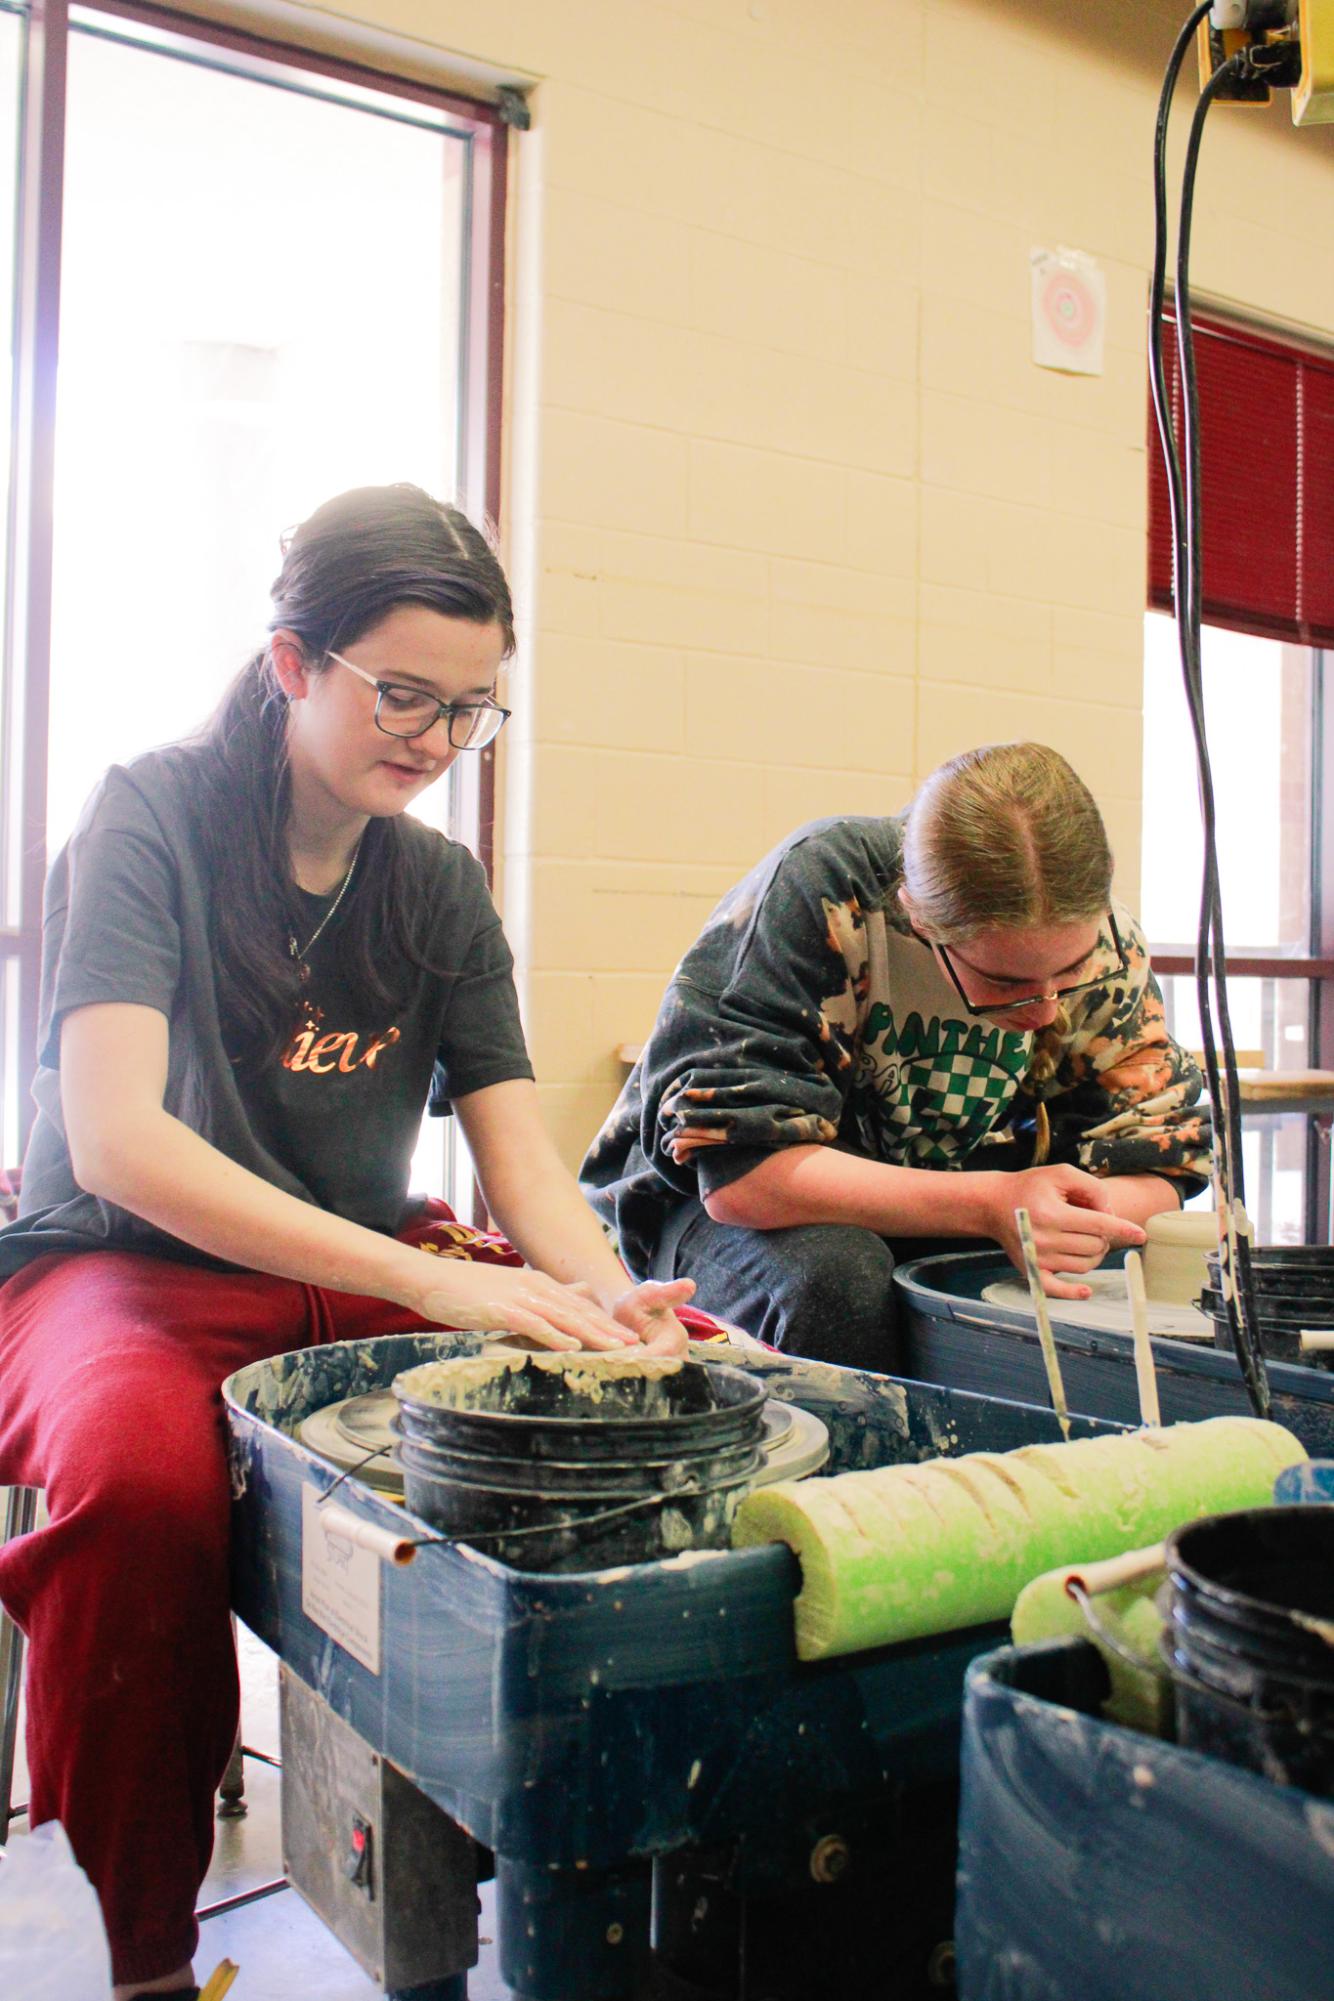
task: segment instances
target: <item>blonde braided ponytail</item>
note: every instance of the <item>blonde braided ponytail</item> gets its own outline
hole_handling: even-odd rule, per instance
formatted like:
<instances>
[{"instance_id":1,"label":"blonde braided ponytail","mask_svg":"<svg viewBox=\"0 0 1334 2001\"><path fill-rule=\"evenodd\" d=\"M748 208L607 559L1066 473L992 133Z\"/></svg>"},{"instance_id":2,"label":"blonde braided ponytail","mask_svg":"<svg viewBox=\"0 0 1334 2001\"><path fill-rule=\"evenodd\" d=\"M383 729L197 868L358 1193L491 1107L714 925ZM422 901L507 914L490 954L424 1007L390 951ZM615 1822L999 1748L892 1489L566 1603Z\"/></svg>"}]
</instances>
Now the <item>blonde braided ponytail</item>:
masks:
<instances>
[{"instance_id":1,"label":"blonde braided ponytail","mask_svg":"<svg viewBox=\"0 0 1334 2001\"><path fill-rule=\"evenodd\" d=\"M1037 1167L1046 1163L1050 1150L1051 1138L1050 1121L1045 1102L1045 1087L1055 1078L1065 1037L1070 1033L1070 1018L1062 1005L1051 1023L1036 1035L1027 1073L1019 1088L1035 1100L1036 1140L1031 1164Z\"/></svg>"}]
</instances>

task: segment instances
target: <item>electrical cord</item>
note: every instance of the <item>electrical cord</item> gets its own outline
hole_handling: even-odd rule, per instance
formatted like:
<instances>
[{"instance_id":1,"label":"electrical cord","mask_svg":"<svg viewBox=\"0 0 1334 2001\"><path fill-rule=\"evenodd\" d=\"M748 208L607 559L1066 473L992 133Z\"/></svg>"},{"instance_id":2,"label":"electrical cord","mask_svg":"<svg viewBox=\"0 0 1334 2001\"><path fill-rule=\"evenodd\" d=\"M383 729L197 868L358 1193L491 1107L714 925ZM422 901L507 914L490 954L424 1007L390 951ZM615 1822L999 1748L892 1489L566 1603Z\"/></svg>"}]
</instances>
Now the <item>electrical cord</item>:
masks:
<instances>
[{"instance_id":1,"label":"electrical cord","mask_svg":"<svg viewBox=\"0 0 1334 2001\"><path fill-rule=\"evenodd\" d=\"M1201 456L1196 365L1190 312L1189 265L1195 187L1205 119L1215 99L1230 80L1250 73L1244 50L1217 69L1202 90L1192 120L1183 169L1178 228L1175 308L1177 347L1181 383L1185 529L1177 604L1183 671L1190 690L1207 861L1202 889L1196 975L1216 1132L1215 1179L1221 1186L1220 1279L1231 1337L1254 1412L1263 1418L1270 1414L1270 1389L1260 1340L1248 1241L1237 1229L1237 1214L1244 1200L1239 1084L1227 986L1222 900L1217 858L1215 797L1206 737L1202 669ZM1218 1093L1220 1046L1223 1090ZM1208 1009L1211 971L1213 1015Z\"/></svg>"},{"instance_id":2,"label":"electrical cord","mask_svg":"<svg viewBox=\"0 0 1334 2001\"><path fill-rule=\"evenodd\" d=\"M1173 591L1184 684L1198 768L1204 856L1195 976L1206 1072L1213 1116L1213 1179L1221 1226L1221 1283L1230 1334L1253 1411L1268 1416L1271 1390L1256 1332L1257 1317L1247 1241L1237 1234L1236 1217L1245 1210L1238 1080L1226 980L1226 961L1217 853L1215 797L1205 726L1201 653L1200 462L1197 385L1189 308L1189 247L1199 150L1208 109L1229 80L1249 71L1244 53L1221 65L1204 87L1193 118L1184 166L1178 233L1175 311L1182 400L1183 465L1168 400L1163 352L1163 316L1167 253L1166 135L1176 84L1196 29L1210 11L1210 0L1202 0L1181 29L1169 60L1158 105L1153 158L1155 249L1150 301L1149 348L1150 387L1166 472L1173 548Z\"/></svg>"}]
</instances>

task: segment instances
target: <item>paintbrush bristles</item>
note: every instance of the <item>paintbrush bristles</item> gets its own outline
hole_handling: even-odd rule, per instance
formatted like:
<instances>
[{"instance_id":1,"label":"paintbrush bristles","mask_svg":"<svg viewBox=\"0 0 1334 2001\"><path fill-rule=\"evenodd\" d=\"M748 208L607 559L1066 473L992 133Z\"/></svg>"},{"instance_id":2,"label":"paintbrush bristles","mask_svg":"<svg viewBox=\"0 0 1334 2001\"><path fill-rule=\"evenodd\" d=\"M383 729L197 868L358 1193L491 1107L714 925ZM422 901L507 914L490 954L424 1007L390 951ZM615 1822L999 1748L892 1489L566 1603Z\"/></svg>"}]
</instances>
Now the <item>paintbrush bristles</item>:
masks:
<instances>
[{"instance_id":1,"label":"paintbrush bristles","mask_svg":"<svg viewBox=\"0 0 1334 2001\"><path fill-rule=\"evenodd\" d=\"M1058 1355L1051 1327L1030 1216L1026 1208L1019 1207L1014 1211L1024 1257L1026 1274L1046 1370L1053 1408L1065 1439L1070 1439L1070 1421Z\"/></svg>"}]
</instances>

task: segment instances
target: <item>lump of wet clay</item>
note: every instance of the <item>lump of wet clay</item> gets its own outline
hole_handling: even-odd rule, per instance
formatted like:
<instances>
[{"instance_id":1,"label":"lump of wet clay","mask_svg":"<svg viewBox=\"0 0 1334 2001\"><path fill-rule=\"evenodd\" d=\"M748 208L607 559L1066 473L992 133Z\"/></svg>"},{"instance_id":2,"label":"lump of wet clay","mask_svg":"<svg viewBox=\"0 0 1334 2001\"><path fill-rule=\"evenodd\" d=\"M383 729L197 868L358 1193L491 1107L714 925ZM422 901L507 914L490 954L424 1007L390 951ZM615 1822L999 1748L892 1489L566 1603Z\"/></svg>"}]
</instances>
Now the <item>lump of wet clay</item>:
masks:
<instances>
[{"instance_id":1,"label":"lump of wet clay","mask_svg":"<svg viewBox=\"0 0 1334 2001\"><path fill-rule=\"evenodd\" d=\"M682 1409L708 1408L711 1402L706 1369L681 1357L596 1351L492 1352L430 1361L403 1372L393 1381L394 1394L404 1401L460 1410L502 1411L514 1415L639 1414L648 1417Z\"/></svg>"},{"instance_id":2,"label":"lump of wet clay","mask_svg":"<svg viewBox=\"0 0 1334 2001\"><path fill-rule=\"evenodd\" d=\"M1195 1305L1204 1286L1210 1283L1206 1255L1218 1247L1218 1219L1213 1211L1167 1212L1150 1217L1145 1225L1146 1242L1142 1255L1146 1295L1151 1300L1174 1304Z\"/></svg>"}]
</instances>

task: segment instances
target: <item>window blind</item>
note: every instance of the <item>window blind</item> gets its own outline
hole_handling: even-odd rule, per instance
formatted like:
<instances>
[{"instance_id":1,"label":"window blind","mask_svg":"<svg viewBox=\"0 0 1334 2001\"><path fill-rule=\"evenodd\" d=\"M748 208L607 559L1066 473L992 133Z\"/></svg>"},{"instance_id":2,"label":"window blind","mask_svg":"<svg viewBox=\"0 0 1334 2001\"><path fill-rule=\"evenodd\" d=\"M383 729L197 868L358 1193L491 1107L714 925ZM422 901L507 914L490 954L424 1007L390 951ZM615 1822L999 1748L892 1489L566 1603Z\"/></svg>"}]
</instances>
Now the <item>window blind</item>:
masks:
<instances>
[{"instance_id":1,"label":"window blind","mask_svg":"<svg viewBox=\"0 0 1334 2001\"><path fill-rule=\"evenodd\" d=\"M1314 646L1334 644L1334 360L1209 316L1193 315L1200 411L1203 617L1208 622ZM1171 522L1159 441L1150 407L1149 602L1158 609L1172 608ZM1168 394L1179 444L1181 399L1174 319L1165 313Z\"/></svg>"}]
</instances>

